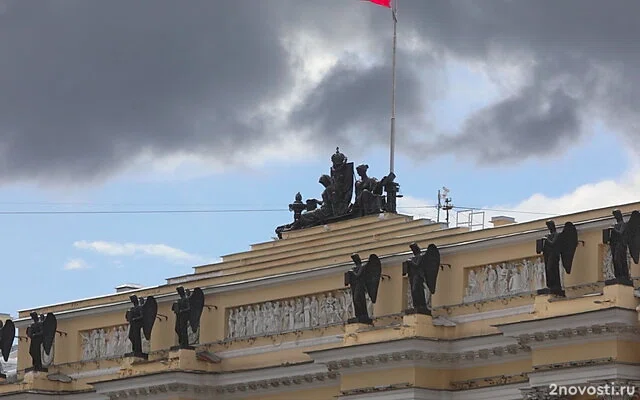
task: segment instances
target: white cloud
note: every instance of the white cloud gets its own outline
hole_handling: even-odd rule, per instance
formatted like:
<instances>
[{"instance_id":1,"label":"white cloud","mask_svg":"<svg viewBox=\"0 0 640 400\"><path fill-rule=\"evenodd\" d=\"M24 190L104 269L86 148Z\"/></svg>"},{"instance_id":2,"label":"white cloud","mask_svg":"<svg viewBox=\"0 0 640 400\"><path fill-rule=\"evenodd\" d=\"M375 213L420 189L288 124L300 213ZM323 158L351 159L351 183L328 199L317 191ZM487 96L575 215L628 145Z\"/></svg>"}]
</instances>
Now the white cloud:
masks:
<instances>
[{"instance_id":1,"label":"white cloud","mask_svg":"<svg viewBox=\"0 0 640 400\"><path fill-rule=\"evenodd\" d=\"M74 270L87 269L91 267L82 259L78 258L77 258L73 258L75 259L71 259L63 266L64 270Z\"/></svg>"},{"instance_id":2,"label":"white cloud","mask_svg":"<svg viewBox=\"0 0 640 400\"><path fill-rule=\"evenodd\" d=\"M177 264L192 264L207 263L211 261L199 255L192 254L176 248L163 244L147 244L123 243L100 241L77 241L73 244L77 249L90 250L108 256L132 256L141 255L161 258Z\"/></svg>"},{"instance_id":3,"label":"white cloud","mask_svg":"<svg viewBox=\"0 0 640 400\"><path fill-rule=\"evenodd\" d=\"M505 215L515 218L517 222L524 222L583 211L596 208L611 207L618 205L640 201L640 168L636 165L616 180L605 180L598 182L586 184L573 189L557 197L552 197L537 193L516 204L500 204L488 205L484 207L485 227L493 227L489 220L494 216ZM436 219L436 209L433 201L406 196L398 200L398 211L403 214L412 215L416 217ZM456 208L451 213L451 227L456 226ZM441 210L441 221L444 221L444 212ZM480 223L479 216L473 220ZM424 208L428 204L431 208Z\"/></svg>"}]
</instances>

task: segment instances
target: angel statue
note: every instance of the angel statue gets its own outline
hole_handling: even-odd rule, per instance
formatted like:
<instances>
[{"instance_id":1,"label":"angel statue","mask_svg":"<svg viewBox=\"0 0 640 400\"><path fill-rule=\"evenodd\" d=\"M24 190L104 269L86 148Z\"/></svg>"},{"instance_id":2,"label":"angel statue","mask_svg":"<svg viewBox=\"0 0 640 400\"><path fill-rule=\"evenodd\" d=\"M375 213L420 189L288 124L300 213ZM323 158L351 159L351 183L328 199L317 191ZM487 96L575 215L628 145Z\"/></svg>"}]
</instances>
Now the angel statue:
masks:
<instances>
[{"instance_id":1,"label":"angel statue","mask_svg":"<svg viewBox=\"0 0 640 400\"><path fill-rule=\"evenodd\" d=\"M198 330L202 313L204 306L204 296L203 292L200 288L196 288L192 291L179 287L175 288L180 297L172 306L172 310L176 315L175 331L178 335L179 349L194 349L190 345L189 340L188 329L189 325L194 333Z\"/></svg>"},{"instance_id":2,"label":"angel statue","mask_svg":"<svg viewBox=\"0 0 640 400\"><path fill-rule=\"evenodd\" d=\"M620 284L629 286L633 286L633 280L631 279L628 262L628 252L636 265L640 260L640 212L633 211L628 221L624 222L623 216L621 211L616 209L612 211L616 221L614 227L603 230L603 242L610 245L612 259L614 278L605 282L606 285L615 284Z\"/></svg>"},{"instance_id":3,"label":"angel statue","mask_svg":"<svg viewBox=\"0 0 640 400\"><path fill-rule=\"evenodd\" d=\"M553 294L561 297L565 297L565 292L562 287L560 265L560 260L567 274L571 274L572 265L578 243L578 235L574 224L568 221L565 224L562 232L558 234L554 220L550 220L545 223L550 232L545 238L539 239L536 243L536 250L537 254L543 253L543 257L545 265L546 287L538 290L538 294Z\"/></svg>"},{"instance_id":4,"label":"angel statue","mask_svg":"<svg viewBox=\"0 0 640 400\"><path fill-rule=\"evenodd\" d=\"M403 263L403 276L408 275L413 306L413 309L407 310L406 314L420 314L431 315L431 309L430 305L431 295L435 294L438 273L441 266L440 261L440 254L438 249L435 244L430 244L423 254L417 243L411 243L410 247L413 253L413 257Z\"/></svg>"},{"instance_id":5,"label":"angel statue","mask_svg":"<svg viewBox=\"0 0 640 400\"><path fill-rule=\"evenodd\" d=\"M45 316L34 311L30 313L33 322L27 329L26 333L31 342L30 341L29 353L32 359L32 370L35 371L47 372L49 370L43 367L42 356L43 351L48 357L51 353L57 328L57 321L55 316L53 313L49 313Z\"/></svg>"},{"instance_id":6,"label":"angel statue","mask_svg":"<svg viewBox=\"0 0 640 400\"><path fill-rule=\"evenodd\" d=\"M0 350L5 362L7 362L9 358L12 346L15 339L16 334L16 330L15 325L12 320L7 319L4 324L0 320ZM6 379L6 375L1 372L4 372L0 370L0 378Z\"/></svg>"},{"instance_id":7,"label":"angel statue","mask_svg":"<svg viewBox=\"0 0 640 400\"><path fill-rule=\"evenodd\" d=\"M125 318L130 323L129 334L129 339L132 345L132 352L125 354L125 357L137 357L147 359L149 355L142 352L142 342L141 329L147 341L151 339L151 333L157 314L157 302L153 296L149 296L145 299L139 298L135 295L131 295L130 300L133 305L126 313Z\"/></svg>"},{"instance_id":8,"label":"angel statue","mask_svg":"<svg viewBox=\"0 0 640 400\"><path fill-rule=\"evenodd\" d=\"M376 304L378 289L382 271L380 260L376 254L371 254L367 263L363 265L360 256L354 253L351 257L355 265L353 268L345 273L345 286L350 286L354 308L355 318L350 318L347 323L362 323L372 325L373 322L369 315L367 307L366 294L368 294L372 303Z\"/></svg>"}]
</instances>

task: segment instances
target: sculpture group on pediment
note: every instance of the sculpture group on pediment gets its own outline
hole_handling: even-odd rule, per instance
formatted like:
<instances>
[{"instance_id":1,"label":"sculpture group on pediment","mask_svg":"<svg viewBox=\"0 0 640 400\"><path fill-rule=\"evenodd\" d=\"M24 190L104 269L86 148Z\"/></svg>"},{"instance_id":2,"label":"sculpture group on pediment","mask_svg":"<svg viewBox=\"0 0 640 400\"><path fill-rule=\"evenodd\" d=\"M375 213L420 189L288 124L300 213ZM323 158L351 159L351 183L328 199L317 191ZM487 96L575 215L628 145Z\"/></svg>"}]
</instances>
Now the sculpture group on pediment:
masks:
<instances>
[{"instance_id":1,"label":"sculpture group on pediment","mask_svg":"<svg viewBox=\"0 0 640 400\"><path fill-rule=\"evenodd\" d=\"M397 194L399 190L399 184L395 182L396 175L392 172L379 181L375 178L367 176L368 165L364 164L359 165L356 169L359 179L355 182L353 162L348 162L348 158L337 149L331 158L330 175L322 175L318 181L324 188L320 200L311 198L302 203L302 195L298 192L293 203L289 204L289 210L294 213L294 220L291 224L281 225L274 230L280 239L283 232L301 229L352 218L384 212L396 213L396 197L402 197ZM351 203L355 190L355 202Z\"/></svg>"},{"instance_id":2,"label":"sculpture group on pediment","mask_svg":"<svg viewBox=\"0 0 640 400\"><path fill-rule=\"evenodd\" d=\"M545 287L546 278L545 273L545 266L541 257L528 258L495 264L491 264L472 268L467 270L465 293L464 302L469 302L513 295L523 293L534 292Z\"/></svg>"},{"instance_id":3,"label":"sculpture group on pediment","mask_svg":"<svg viewBox=\"0 0 640 400\"><path fill-rule=\"evenodd\" d=\"M255 304L236 307L229 309L227 317L227 332L226 337L230 339L266 335L305 329L311 329L346 322L354 312L354 307L351 295L348 290L339 290L288 299L269 301ZM367 305L369 315L373 315L373 305L368 298Z\"/></svg>"},{"instance_id":4,"label":"sculpture group on pediment","mask_svg":"<svg viewBox=\"0 0 640 400\"><path fill-rule=\"evenodd\" d=\"M84 361L123 356L127 353L133 352L131 343L128 339L129 333L129 325L120 325L120 326L100 328L82 332L80 332L81 341L82 360ZM150 350L150 342L142 335L142 351L147 354Z\"/></svg>"}]
</instances>

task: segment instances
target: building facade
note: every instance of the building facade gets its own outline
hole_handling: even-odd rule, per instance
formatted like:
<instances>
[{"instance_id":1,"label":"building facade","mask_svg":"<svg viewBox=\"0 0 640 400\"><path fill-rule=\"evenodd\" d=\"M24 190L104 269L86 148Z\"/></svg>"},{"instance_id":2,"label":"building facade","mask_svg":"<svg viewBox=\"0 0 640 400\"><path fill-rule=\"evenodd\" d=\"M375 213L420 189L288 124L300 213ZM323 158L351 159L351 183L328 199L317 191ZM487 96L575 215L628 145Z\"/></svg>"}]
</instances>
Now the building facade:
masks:
<instances>
[{"instance_id":1,"label":"building facade","mask_svg":"<svg viewBox=\"0 0 640 400\"><path fill-rule=\"evenodd\" d=\"M0 385L0 396L7 399L148 399L345 400L378 399L382 400L583 399L630 399L635 397L619 392L640 387L640 350L639 299L631 286L604 284L612 275L611 254L601 232L613 225L612 207L553 218L559 227L569 220L575 224L581 241L576 252L571 273L562 276L566 297L536 294L545 284L545 263L536 250L536 241L548 233L544 220L521 223L496 223L493 228L472 231L388 212L282 234L282 239L252 245L250 251L224 256L219 263L196 267L192 274L170 278L162 286L127 290L99 297L43 307L37 313L53 312L57 318L57 333L50 355L42 354L47 372L27 371L31 364L28 340L18 341L16 373ZM439 248L444 268L439 272L436 292L431 299L432 316L404 313L412 304L407 278L402 273L402 263L412 255L408 246L414 241L424 248L433 243ZM376 303L367 304L374 325L346 323L354 315L350 292L344 281L344 273L353 267L350 256L357 252L365 260L373 253L380 257L383 272ZM193 349L173 350L177 343L172 308L179 286L202 289L206 299L199 329L188 334ZM148 359L124 356L131 351L125 314L131 306L129 295L156 297L159 312L149 340L142 343ZM15 321L21 338L30 324L29 310L23 310ZM640 208L640 203L618 206L625 215ZM637 284L640 267L631 261L631 274Z\"/></svg>"}]
</instances>

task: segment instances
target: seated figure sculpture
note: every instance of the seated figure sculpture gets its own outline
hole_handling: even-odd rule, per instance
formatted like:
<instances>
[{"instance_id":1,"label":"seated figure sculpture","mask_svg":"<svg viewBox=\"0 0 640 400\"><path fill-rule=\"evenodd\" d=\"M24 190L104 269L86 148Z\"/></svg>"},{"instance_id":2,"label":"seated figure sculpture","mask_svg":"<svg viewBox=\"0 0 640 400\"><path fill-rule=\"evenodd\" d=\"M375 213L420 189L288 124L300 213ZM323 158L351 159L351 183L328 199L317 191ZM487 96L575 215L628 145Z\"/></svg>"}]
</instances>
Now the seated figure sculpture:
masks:
<instances>
[{"instance_id":1,"label":"seated figure sculpture","mask_svg":"<svg viewBox=\"0 0 640 400\"><path fill-rule=\"evenodd\" d=\"M367 171L369 166L365 164L361 164L356 169L360 179L355 182L355 200L353 210L355 216L361 216L380 213L382 206L381 196L382 196L383 187L382 183L375 178L367 176Z\"/></svg>"},{"instance_id":2,"label":"seated figure sculpture","mask_svg":"<svg viewBox=\"0 0 640 400\"><path fill-rule=\"evenodd\" d=\"M335 195L332 178L327 175L322 175L319 179L319 183L326 187L322 193L322 200L311 199L307 200L308 211L301 214L298 220L297 220L291 225L290 229L297 229L319 225L325 222L326 220L334 215L334 211ZM321 208L316 209L317 204Z\"/></svg>"}]
</instances>

